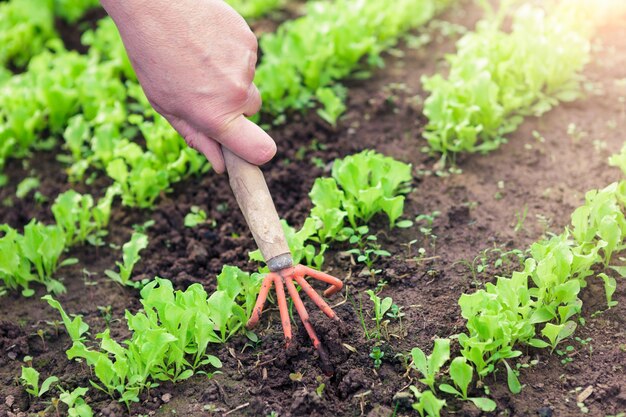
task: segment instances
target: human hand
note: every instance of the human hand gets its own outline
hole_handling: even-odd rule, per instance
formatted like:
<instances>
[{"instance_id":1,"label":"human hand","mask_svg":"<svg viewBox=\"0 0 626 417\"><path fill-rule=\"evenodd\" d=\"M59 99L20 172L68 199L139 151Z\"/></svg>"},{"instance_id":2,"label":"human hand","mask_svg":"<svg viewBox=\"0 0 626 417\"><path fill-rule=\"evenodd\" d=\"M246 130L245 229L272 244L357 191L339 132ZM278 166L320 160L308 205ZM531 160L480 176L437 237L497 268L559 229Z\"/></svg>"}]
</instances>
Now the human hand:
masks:
<instances>
[{"instance_id":1,"label":"human hand","mask_svg":"<svg viewBox=\"0 0 626 417\"><path fill-rule=\"evenodd\" d=\"M189 145L205 155L218 173L224 172L225 166L220 144L252 163L259 165L269 161L275 154L276 146L271 137L258 126L245 117L257 113L262 105L260 95L253 81L257 56L257 41L244 19L222 0L102 0L102 4L117 25L138 78L148 99L157 112L164 116Z\"/></svg>"}]
</instances>

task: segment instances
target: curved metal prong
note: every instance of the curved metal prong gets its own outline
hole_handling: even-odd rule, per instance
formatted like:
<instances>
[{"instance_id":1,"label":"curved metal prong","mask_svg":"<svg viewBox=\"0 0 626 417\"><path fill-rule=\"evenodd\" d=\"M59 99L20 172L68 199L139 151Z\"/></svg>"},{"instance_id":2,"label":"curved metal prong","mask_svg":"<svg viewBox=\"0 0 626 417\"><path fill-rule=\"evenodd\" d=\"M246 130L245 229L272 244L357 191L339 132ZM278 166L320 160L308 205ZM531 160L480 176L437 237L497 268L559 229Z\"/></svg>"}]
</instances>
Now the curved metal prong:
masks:
<instances>
[{"instance_id":1,"label":"curved metal prong","mask_svg":"<svg viewBox=\"0 0 626 417\"><path fill-rule=\"evenodd\" d=\"M337 278L330 275L302 265L298 265L294 267L294 271L295 275L306 276L325 282L332 286L324 291L324 296L329 296L338 292L343 288L343 282Z\"/></svg>"}]
</instances>

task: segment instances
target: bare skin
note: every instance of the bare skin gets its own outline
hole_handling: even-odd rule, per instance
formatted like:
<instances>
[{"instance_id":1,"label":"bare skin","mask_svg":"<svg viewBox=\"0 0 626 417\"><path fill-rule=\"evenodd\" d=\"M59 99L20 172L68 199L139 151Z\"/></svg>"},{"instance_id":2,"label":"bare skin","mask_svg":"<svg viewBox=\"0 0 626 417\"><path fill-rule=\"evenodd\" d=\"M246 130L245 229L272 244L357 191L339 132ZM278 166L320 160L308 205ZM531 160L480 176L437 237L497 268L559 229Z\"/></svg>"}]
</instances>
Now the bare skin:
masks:
<instances>
[{"instance_id":1,"label":"bare skin","mask_svg":"<svg viewBox=\"0 0 626 417\"><path fill-rule=\"evenodd\" d=\"M116 23L140 83L148 99L157 112L164 116L190 146L203 153L212 164L215 171L221 174L226 169L220 145L225 146L249 162L260 165L270 160L276 152L276 146L271 137L258 126L245 117L257 113L262 105L260 95L253 81L257 56L257 40L243 18L222 0L102 0L103 6Z\"/></svg>"}]
</instances>

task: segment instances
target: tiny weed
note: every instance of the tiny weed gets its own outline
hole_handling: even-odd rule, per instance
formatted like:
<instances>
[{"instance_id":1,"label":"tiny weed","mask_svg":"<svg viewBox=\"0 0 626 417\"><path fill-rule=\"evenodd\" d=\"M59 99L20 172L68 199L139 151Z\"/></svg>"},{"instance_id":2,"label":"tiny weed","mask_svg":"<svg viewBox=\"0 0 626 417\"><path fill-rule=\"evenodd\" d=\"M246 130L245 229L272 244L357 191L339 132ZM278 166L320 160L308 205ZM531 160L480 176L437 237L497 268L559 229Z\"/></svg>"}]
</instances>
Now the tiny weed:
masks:
<instances>
[{"instance_id":1,"label":"tiny weed","mask_svg":"<svg viewBox=\"0 0 626 417\"><path fill-rule=\"evenodd\" d=\"M516 212L515 219L516 217L516 223L514 227L514 232L517 233L523 230L524 228L524 223L526 219L528 212L528 206L524 205L523 211L519 212L521 211Z\"/></svg>"},{"instance_id":2,"label":"tiny weed","mask_svg":"<svg viewBox=\"0 0 626 417\"><path fill-rule=\"evenodd\" d=\"M373 359L375 369L379 369L382 363L382 359L384 356L384 352L378 347L373 347L371 351L369 356Z\"/></svg>"}]
</instances>

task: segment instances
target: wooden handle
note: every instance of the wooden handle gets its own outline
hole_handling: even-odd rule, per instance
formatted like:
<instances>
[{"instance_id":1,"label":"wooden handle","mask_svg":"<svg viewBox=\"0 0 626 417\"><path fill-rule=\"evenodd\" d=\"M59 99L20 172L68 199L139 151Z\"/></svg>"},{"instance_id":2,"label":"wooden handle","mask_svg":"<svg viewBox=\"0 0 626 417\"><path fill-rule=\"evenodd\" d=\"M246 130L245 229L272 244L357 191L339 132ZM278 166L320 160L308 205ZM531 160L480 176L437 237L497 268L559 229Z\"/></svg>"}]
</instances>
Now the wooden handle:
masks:
<instances>
[{"instance_id":1,"label":"wooden handle","mask_svg":"<svg viewBox=\"0 0 626 417\"><path fill-rule=\"evenodd\" d=\"M276 271L291 266L291 254L271 196L263 175L259 167L244 160L226 148L222 147L226 167L229 177L229 182L241 210L257 244L266 262L272 271Z\"/></svg>"}]
</instances>

